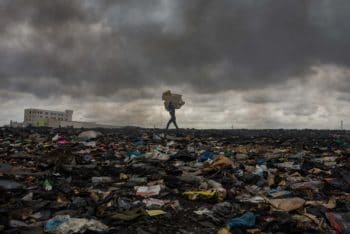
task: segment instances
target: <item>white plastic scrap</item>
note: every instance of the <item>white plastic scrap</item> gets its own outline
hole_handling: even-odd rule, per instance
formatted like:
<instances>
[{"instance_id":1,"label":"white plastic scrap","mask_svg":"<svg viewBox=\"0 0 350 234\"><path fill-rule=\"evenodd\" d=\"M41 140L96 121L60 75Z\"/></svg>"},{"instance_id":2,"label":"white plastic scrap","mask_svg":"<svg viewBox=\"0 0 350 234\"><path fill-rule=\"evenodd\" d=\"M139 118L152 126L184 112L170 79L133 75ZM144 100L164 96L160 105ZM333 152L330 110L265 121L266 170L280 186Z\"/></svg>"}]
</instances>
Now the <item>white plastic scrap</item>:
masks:
<instances>
[{"instance_id":1,"label":"white plastic scrap","mask_svg":"<svg viewBox=\"0 0 350 234\"><path fill-rule=\"evenodd\" d=\"M172 202L169 200L163 200L152 198L146 198L148 199L144 199L143 202L145 204L147 208L156 206L157 207L161 207L165 205L166 204Z\"/></svg>"},{"instance_id":2,"label":"white plastic scrap","mask_svg":"<svg viewBox=\"0 0 350 234\"><path fill-rule=\"evenodd\" d=\"M52 139L53 142L55 142L59 140L60 137L57 133Z\"/></svg>"},{"instance_id":3,"label":"white plastic scrap","mask_svg":"<svg viewBox=\"0 0 350 234\"><path fill-rule=\"evenodd\" d=\"M206 208L199 208L198 210L194 211L193 212L198 215L212 214L213 212L209 210Z\"/></svg>"},{"instance_id":4,"label":"white plastic scrap","mask_svg":"<svg viewBox=\"0 0 350 234\"><path fill-rule=\"evenodd\" d=\"M73 233L82 233L88 230L92 231L101 232L106 231L108 230L108 226L96 220L92 219L76 218L72 218L68 215L59 215L47 221L46 225L45 226L45 232L58 234Z\"/></svg>"},{"instance_id":5,"label":"white plastic scrap","mask_svg":"<svg viewBox=\"0 0 350 234\"><path fill-rule=\"evenodd\" d=\"M137 186L135 187L136 191L136 195L146 197L154 196L159 194L161 189L161 186L159 185L155 185L153 186Z\"/></svg>"},{"instance_id":6,"label":"white plastic scrap","mask_svg":"<svg viewBox=\"0 0 350 234\"><path fill-rule=\"evenodd\" d=\"M88 130L90 131L85 131L79 134L78 138L84 140L88 140L98 138L96 137L103 135L99 132L94 131L92 130Z\"/></svg>"}]
</instances>

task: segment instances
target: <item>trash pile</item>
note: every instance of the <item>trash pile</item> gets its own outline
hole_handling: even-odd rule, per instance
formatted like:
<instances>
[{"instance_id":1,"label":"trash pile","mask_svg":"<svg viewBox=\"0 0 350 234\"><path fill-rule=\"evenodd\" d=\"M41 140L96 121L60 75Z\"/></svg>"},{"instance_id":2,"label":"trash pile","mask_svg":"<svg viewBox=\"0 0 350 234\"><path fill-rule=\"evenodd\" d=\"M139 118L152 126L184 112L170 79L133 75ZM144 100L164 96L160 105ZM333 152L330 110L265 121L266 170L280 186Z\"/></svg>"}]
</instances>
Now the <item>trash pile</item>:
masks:
<instances>
[{"instance_id":1,"label":"trash pile","mask_svg":"<svg viewBox=\"0 0 350 234\"><path fill-rule=\"evenodd\" d=\"M350 139L346 131L278 130L182 130L176 134L170 131L166 135L161 130L131 128L108 130L88 130L31 128L20 129L0 128L0 232L9 233L218 233L350 233Z\"/></svg>"}]
</instances>

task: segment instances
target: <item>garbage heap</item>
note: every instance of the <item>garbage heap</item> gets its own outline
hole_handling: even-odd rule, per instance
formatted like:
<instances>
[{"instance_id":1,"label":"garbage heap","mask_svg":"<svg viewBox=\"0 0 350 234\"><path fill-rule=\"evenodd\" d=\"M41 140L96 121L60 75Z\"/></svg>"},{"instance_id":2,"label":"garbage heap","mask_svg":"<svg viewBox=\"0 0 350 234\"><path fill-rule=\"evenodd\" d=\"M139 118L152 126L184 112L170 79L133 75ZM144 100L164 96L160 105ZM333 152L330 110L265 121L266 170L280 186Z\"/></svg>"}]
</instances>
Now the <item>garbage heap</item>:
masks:
<instances>
[{"instance_id":1,"label":"garbage heap","mask_svg":"<svg viewBox=\"0 0 350 234\"><path fill-rule=\"evenodd\" d=\"M160 130L140 129L92 130L87 131L68 129L17 129L1 128L0 133L0 232L9 233L215 233L350 233L350 227L350 140L347 131L273 130L250 131L246 130L217 131L182 130L176 134L171 132L166 135Z\"/></svg>"}]
</instances>

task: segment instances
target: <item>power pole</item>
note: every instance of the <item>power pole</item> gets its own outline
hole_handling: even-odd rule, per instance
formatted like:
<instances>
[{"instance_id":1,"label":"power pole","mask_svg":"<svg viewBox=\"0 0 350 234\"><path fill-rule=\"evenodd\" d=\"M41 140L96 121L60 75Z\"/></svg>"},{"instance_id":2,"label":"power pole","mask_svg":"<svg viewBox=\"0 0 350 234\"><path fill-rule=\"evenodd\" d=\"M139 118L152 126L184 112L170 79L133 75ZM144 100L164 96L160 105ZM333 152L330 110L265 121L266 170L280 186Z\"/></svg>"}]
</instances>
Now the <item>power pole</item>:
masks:
<instances>
[{"instance_id":1,"label":"power pole","mask_svg":"<svg viewBox=\"0 0 350 234\"><path fill-rule=\"evenodd\" d=\"M341 120L340 125L340 129L343 130L343 120Z\"/></svg>"}]
</instances>

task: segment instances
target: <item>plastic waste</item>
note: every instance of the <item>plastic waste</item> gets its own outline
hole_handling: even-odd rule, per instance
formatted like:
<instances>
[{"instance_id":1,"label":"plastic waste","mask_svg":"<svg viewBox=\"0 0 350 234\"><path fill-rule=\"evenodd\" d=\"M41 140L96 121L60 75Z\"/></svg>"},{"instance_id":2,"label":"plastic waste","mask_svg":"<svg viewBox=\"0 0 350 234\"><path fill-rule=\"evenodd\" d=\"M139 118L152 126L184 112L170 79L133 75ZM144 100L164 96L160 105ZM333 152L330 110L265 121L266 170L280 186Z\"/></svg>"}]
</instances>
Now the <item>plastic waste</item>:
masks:
<instances>
[{"instance_id":1,"label":"plastic waste","mask_svg":"<svg viewBox=\"0 0 350 234\"><path fill-rule=\"evenodd\" d=\"M152 198L146 198L148 199L143 199L143 201L142 201L146 206L146 207L150 208L148 207L161 207L165 205L165 204L171 202L168 200L163 200Z\"/></svg>"},{"instance_id":2,"label":"plastic waste","mask_svg":"<svg viewBox=\"0 0 350 234\"><path fill-rule=\"evenodd\" d=\"M133 158L141 157L144 156L144 153L138 151L134 151L132 152L128 152L128 157Z\"/></svg>"},{"instance_id":3,"label":"plastic waste","mask_svg":"<svg viewBox=\"0 0 350 234\"><path fill-rule=\"evenodd\" d=\"M229 168L233 166L233 161L229 158L224 156L220 156L216 158L209 166L210 169L218 170L219 169L225 168Z\"/></svg>"},{"instance_id":4,"label":"plastic waste","mask_svg":"<svg viewBox=\"0 0 350 234\"><path fill-rule=\"evenodd\" d=\"M169 160L170 156L176 153L177 152L169 152L169 149L158 146L151 152L146 153L146 157L151 159L155 159L164 161Z\"/></svg>"},{"instance_id":5,"label":"plastic waste","mask_svg":"<svg viewBox=\"0 0 350 234\"><path fill-rule=\"evenodd\" d=\"M292 193L289 191L283 190L280 188L276 188L278 189L270 189L269 194L268 192L269 196L270 196L274 198L284 197L289 195Z\"/></svg>"},{"instance_id":6,"label":"plastic waste","mask_svg":"<svg viewBox=\"0 0 350 234\"><path fill-rule=\"evenodd\" d=\"M146 210L146 211L149 216L157 216L161 215L166 214L166 212L162 210Z\"/></svg>"},{"instance_id":7,"label":"plastic waste","mask_svg":"<svg viewBox=\"0 0 350 234\"><path fill-rule=\"evenodd\" d=\"M327 212L326 214L326 218L327 218L331 225L337 232L338 233L350 233L350 212L344 213Z\"/></svg>"},{"instance_id":8,"label":"plastic waste","mask_svg":"<svg viewBox=\"0 0 350 234\"><path fill-rule=\"evenodd\" d=\"M129 210L131 207L130 200L126 198L119 197L118 200L118 207L123 210Z\"/></svg>"},{"instance_id":9,"label":"plastic waste","mask_svg":"<svg viewBox=\"0 0 350 234\"><path fill-rule=\"evenodd\" d=\"M91 130L87 131L85 131L80 133L78 136L79 139L83 141L92 140L90 139L95 139L100 136L102 135L102 133Z\"/></svg>"},{"instance_id":10,"label":"plastic waste","mask_svg":"<svg viewBox=\"0 0 350 234\"><path fill-rule=\"evenodd\" d=\"M212 189L216 191L216 197L219 202L221 202L226 198L227 192L225 188L223 188L221 184L213 180L209 180L207 181L209 185L210 185Z\"/></svg>"},{"instance_id":11,"label":"plastic waste","mask_svg":"<svg viewBox=\"0 0 350 234\"><path fill-rule=\"evenodd\" d=\"M77 137L81 130L70 128L48 129L47 128L29 128L19 129L0 128L0 233L42 233L47 221L59 215L68 215L72 218L93 219L111 226L107 231L85 231L89 233L122 233L126 230L131 233L213 233L233 218L239 218L248 211L260 216L253 227L245 227L239 230L226 227L226 233L288 233L292 231L296 233L328 233L345 232L348 221L347 214L350 210L350 164L349 160L350 148L343 148L334 142L338 138L348 139L346 131L282 130L208 130L182 129L174 136L175 131L169 130L166 135L161 135L162 129L123 128L117 129L101 129L104 135L95 139L82 140ZM72 230L80 225L74 224L64 231L56 228L54 232L71 233L75 230L82 234L85 229ZM199 163L199 159L206 151L211 152L213 157ZM46 178L53 190L46 192L43 184ZM63 139L69 143L61 147L57 142ZM296 197L301 198L301 202L288 199ZM140 156L127 157L136 151ZM158 185L158 190L149 189ZM146 188L138 191L137 186ZM334 214L326 217L326 212Z\"/></svg>"},{"instance_id":12,"label":"plastic waste","mask_svg":"<svg viewBox=\"0 0 350 234\"><path fill-rule=\"evenodd\" d=\"M37 212L31 215L30 216L30 217L40 221L44 220L48 220L51 216L51 211L47 210L42 210L44 211Z\"/></svg>"},{"instance_id":13,"label":"plastic waste","mask_svg":"<svg viewBox=\"0 0 350 234\"><path fill-rule=\"evenodd\" d=\"M216 195L216 191L212 190L208 190L210 191L191 191L185 192L182 194L186 196L191 200L195 200L199 198L208 199L212 198Z\"/></svg>"},{"instance_id":14,"label":"plastic waste","mask_svg":"<svg viewBox=\"0 0 350 234\"><path fill-rule=\"evenodd\" d=\"M228 228L222 228L216 233L219 234L232 234Z\"/></svg>"},{"instance_id":15,"label":"plastic waste","mask_svg":"<svg viewBox=\"0 0 350 234\"><path fill-rule=\"evenodd\" d=\"M21 200L26 201L32 201L33 197L33 192L31 192L29 193L23 197L22 198Z\"/></svg>"},{"instance_id":16,"label":"plastic waste","mask_svg":"<svg viewBox=\"0 0 350 234\"><path fill-rule=\"evenodd\" d=\"M208 151L206 151L203 153L201 155L198 160L199 162L203 162L209 160L213 160L215 156L213 152L206 150Z\"/></svg>"},{"instance_id":17,"label":"plastic waste","mask_svg":"<svg viewBox=\"0 0 350 234\"><path fill-rule=\"evenodd\" d=\"M176 109L180 109L185 103L182 99L182 95L177 94L173 93L172 94L170 90L166 90L162 95L162 99L164 102L165 109L168 110L169 103L172 102L174 106Z\"/></svg>"},{"instance_id":18,"label":"plastic waste","mask_svg":"<svg viewBox=\"0 0 350 234\"><path fill-rule=\"evenodd\" d=\"M227 225L229 229L242 228L250 228L255 226L256 220L256 216L255 214L251 212L247 212L241 216L231 219L227 224Z\"/></svg>"},{"instance_id":19,"label":"plastic waste","mask_svg":"<svg viewBox=\"0 0 350 234\"><path fill-rule=\"evenodd\" d=\"M159 185L155 185L153 186L136 186L135 188L137 197L138 196L149 197L158 195L159 194L161 190L161 186Z\"/></svg>"},{"instance_id":20,"label":"plastic waste","mask_svg":"<svg viewBox=\"0 0 350 234\"><path fill-rule=\"evenodd\" d=\"M109 183L113 182L113 179L110 177L92 177L91 179L92 183Z\"/></svg>"},{"instance_id":21,"label":"plastic waste","mask_svg":"<svg viewBox=\"0 0 350 234\"><path fill-rule=\"evenodd\" d=\"M336 206L336 199L334 198L332 198L327 201L329 202L321 201L306 201L305 205L320 206L322 206L328 209L334 209Z\"/></svg>"},{"instance_id":22,"label":"plastic waste","mask_svg":"<svg viewBox=\"0 0 350 234\"><path fill-rule=\"evenodd\" d=\"M143 177L133 176L129 179L129 183L130 182L138 184L146 183L147 181L147 177Z\"/></svg>"},{"instance_id":23,"label":"plastic waste","mask_svg":"<svg viewBox=\"0 0 350 234\"><path fill-rule=\"evenodd\" d=\"M346 141L342 139L339 139L335 141L340 147L345 148L349 147L348 141L347 143Z\"/></svg>"},{"instance_id":24,"label":"plastic waste","mask_svg":"<svg viewBox=\"0 0 350 234\"><path fill-rule=\"evenodd\" d=\"M53 188L49 181L46 179L43 184L44 190L47 191L51 191Z\"/></svg>"},{"instance_id":25,"label":"plastic waste","mask_svg":"<svg viewBox=\"0 0 350 234\"><path fill-rule=\"evenodd\" d=\"M108 231L108 226L96 220L90 219L76 218L72 218L68 215L59 215L47 221L44 228L45 232L52 233L60 234L71 233L82 233L88 230L90 231L101 232Z\"/></svg>"},{"instance_id":26,"label":"plastic waste","mask_svg":"<svg viewBox=\"0 0 350 234\"><path fill-rule=\"evenodd\" d=\"M205 213L204 215L208 216L214 223L219 224L223 223L232 215L233 207L230 202L222 202L214 205L210 212Z\"/></svg>"},{"instance_id":27,"label":"plastic waste","mask_svg":"<svg viewBox=\"0 0 350 234\"><path fill-rule=\"evenodd\" d=\"M145 145L145 143L141 138L141 140L137 140L133 143L138 146L143 145Z\"/></svg>"},{"instance_id":28,"label":"plastic waste","mask_svg":"<svg viewBox=\"0 0 350 234\"><path fill-rule=\"evenodd\" d=\"M162 137L160 136L161 135L153 134L153 140L158 141L162 140Z\"/></svg>"},{"instance_id":29,"label":"plastic waste","mask_svg":"<svg viewBox=\"0 0 350 234\"><path fill-rule=\"evenodd\" d=\"M89 162L93 160L93 156L88 154L89 155L84 155L83 158L84 161Z\"/></svg>"},{"instance_id":30,"label":"plastic waste","mask_svg":"<svg viewBox=\"0 0 350 234\"><path fill-rule=\"evenodd\" d=\"M309 189L316 190L320 189L324 186L324 182L320 181L308 181L310 182L306 182L296 183L292 185L291 186L292 189L295 190Z\"/></svg>"},{"instance_id":31,"label":"plastic waste","mask_svg":"<svg viewBox=\"0 0 350 234\"><path fill-rule=\"evenodd\" d=\"M265 199L263 197L259 196L252 196L245 194L238 196L235 198L237 199L241 202L251 203L255 204L264 203L265 201Z\"/></svg>"},{"instance_id":32,"label":"plastic waste","mask_svg":"<svg viewBox=\"0 0 350 234\"><path fill-rule=\"evenodd\" d=\"M267 169L266 165L256 165L256 169L254 173L254 174L259 176L262 177L267 170Z\"/></svg>"},{"instance_id":33,"label":"plastic waste","mask_svg":"<svg viewBox=\"0 0 350 234\"><path fill-rule=\"evenodd\" d=\"M57 145L66 145L70 143L70 142L64 139L60 139L60 141L59 139L57 143L59 144Z\"/></svg>"},{"instance_id":34,"label":"plastic waste","mask_svg":"<svg viewBox=\"0 0 350 234\"><path fill-rule=\"evenodd\" d=\"M303 199L296 197L292 197L294 198L277 199L273 199L269 200L270 204L274 207L273 208L277 210L289 212L290 211L296 210L303 207L306 201Z\"/></svg>"},{"instance_id":35,"label":"plastic waste","mask_svg":"<svg viewBox=\"0 0 350 234\"><path fill-rule=\"evenodd\" d=\"M7 190L23 189L22 188L24 187L23 184L21 184L17 182L9 180L0 179L0 188Z\"/></svg>"},{"instance_id":36,"label":"plastic waste","mask_svg":"<svg viewBox=\"0 0 350 234\"><path fill-rule=\"evenodd\" d=\"M291 161L291 162L278 163L274 165L277 166L275 167L282 168L296 170L300 170L301 168L302 167L298 164L293 164L295 163Z\"/></svg>"},{"instance_id":37,"label":"plastic waste","mask_svg":"<svg viewBox=\"0 0 350 234\"><path fill-rule=\"evenodd\" d=\"M244 160L248 159L248 155L246 154L239 153L235 155L235 158L238 160Z\"/></svg>"},{"instance_id":38,"label":"plastic waste","mask_svg":"<svg viewBox=\"0 0 350 234\"><path fill-rule=\"evenodd\" d=\"M81 142L84 146L89 147L96 147L96 142L94 141L90 141L88 142Z\"/></svg>"},{"instance_id":39,"label":"plastic waste","mask_svg":"<svg viewBox=\"0 0 350 234\"><path fill-rule=\"evenodd\" d=\"M208 214L212 214L213 212L206 208L201 208L195 211L193 211L195 214L200 215Z\"/></svg>"},{"instance_id":40,"label":"plastic waste","mask_svg":"<svg viewBox=\"0 0 350 234\"><path fill-rule=\"evenodd\" d=\"M28 224L22 221L18 220L10 220L9 222L9 226L13 228L18 228L22 227L22 228L24 227L25 228L29 226Z\"/></svg>"},{"instance_id":41,"label":"plastic waste","mask_svg":"<svg viewBox=\"0 0 350 234\"><path fill-rule=\"evenodd\" d=\"M52 139L53 142L55 142L59 140L60 138L59 134L56 134Z\"/></svg>"}]
</instances>

